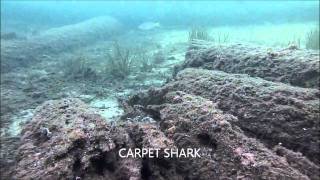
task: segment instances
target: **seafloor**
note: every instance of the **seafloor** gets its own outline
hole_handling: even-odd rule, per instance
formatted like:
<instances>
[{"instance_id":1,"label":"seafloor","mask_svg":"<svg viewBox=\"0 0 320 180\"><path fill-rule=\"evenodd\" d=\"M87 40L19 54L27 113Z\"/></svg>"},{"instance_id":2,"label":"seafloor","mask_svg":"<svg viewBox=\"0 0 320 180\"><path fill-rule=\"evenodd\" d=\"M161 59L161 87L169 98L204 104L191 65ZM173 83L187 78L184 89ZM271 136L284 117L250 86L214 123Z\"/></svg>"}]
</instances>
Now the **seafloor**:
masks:
<instances>
[{"instance_id":1,"label":"seafloor","mask_svg":"<svg viewBox=\"0 0 320 180\"><path fill-rule=\"evenodd\" d=\"M187 29L163 28L149 31L120 29L118 22L107 18L102 20L98 18L77 24L50 29L1 39L1 179L179 179L319 179L319 54L319 50L310 50L287 43L299 34L308 24L297 24L273 26L241 27L236 31L234 27L213 28L210 34L228 33L228 40L221 42L195 41L189 42ZM134 71L124 79L111 78L103 73L106 58L105 53L111 49L114 40L127 47L141 47L151 55L161 56L159 62L147 71L136 66ZM210 156L199 158L148 159L118 158L117 153L120 148L175 148L210 148ZM84 76L76 76L65 73L77 64L68 63L79 57L89 59L90 66L97 69L97 73L88 73ZM99 22L108 21L107 25L100 26ZM265 36L271 30L274 35Z\"/></svg>"}]
</instances>

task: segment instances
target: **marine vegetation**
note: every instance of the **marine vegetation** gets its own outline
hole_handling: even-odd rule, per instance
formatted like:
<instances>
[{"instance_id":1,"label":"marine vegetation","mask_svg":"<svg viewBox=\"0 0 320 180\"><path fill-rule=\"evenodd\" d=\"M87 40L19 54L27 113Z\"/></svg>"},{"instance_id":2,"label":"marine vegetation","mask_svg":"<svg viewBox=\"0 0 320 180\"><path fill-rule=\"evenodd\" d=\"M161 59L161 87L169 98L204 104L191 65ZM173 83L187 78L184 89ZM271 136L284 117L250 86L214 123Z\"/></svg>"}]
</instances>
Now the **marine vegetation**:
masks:
<instances>
[{"instance_id":1,"label":"marine vegetation","mask_svg":"<svg viewBox=\"0 0 320 180\"><path fill-rule=\"evenodd\" d=\"M130 52L130 50L122 47L116 42L113 44L113 48L112 53L109 52L105 55L107 55L107 62L106 73L110 75L115 78L124 79L132 72L133 62L134 57Z\"/></svg>"},{"instance_id":2,"label":"marine vegetation","mask_svg":"<svg viewBox=\"0 0 320 180\"><path fill-rule=\"evenodd\" d=\"M70 78L75 79L85 79L96 80L97 78L97 73L95 69L91 66L88 59L83 56L79 56L70 60L66 60L62 62L61 67L64 75Z\"/></svg>"},{"instance_id":3,"label":"marine vegetation","mask_svg":"<svg viewBox=\"0 0 320 180\"><path fill-rule=\"evenodd\" d=\"M318 50L319 48L319 29L313 29L315 30L311 30L307 33L306 38L306 47L307 49L311 49Z\"/></svg>"},{"instance_id":4,"label":"marine vegetation","mask_svg":"<svg viewBox=\"0 0 320 180\"><path fill-rule=\"evenodd\" d=\"M145 72L151 72L154 67L154 64L151 59L147 54L145 51L141 51L137 53L136 58L137 61L140 62L140 71Z\"/></svg>"},{"instance_id":5,"label":"marine vegetation","mask_svg":"<svg viewBox=\"0 0 320 180\"><path fill-rule=\"evenodd\" d=\"M163 51L159 51L153 54L153 60L155 64L160 64L164 62L165 60L166 59L164 54Z\"/></svg>"},{"instance_id":6,"label":"marine vegetation","mask_svg":"<svg viewBox=\"0 0 320 180\"><path fill-rule=\"evenodd\" d=\"M189 32L189 41L196 40L208 40L206 41L210 40L210 37L208 32L206 28L200 27L193 27Z\"/></svg>"},{"instance_id":7,"label":"marine vegetation","mask_svg":"<svg viewBox=\"0 0 320 180\"><path fill-rule=\"evenodd\" d=\"M292 39L287 42L287 44L282 44L282 46L288 47L290 48L288 49L293 49L289 47L296 47L298 49L300 49L301 45L301 38L299 37L294 36Z\"/></svg>"},{"instance_id":8,"label":"marine vegetation","mask_svg":"<svg viewBox=\"0 0 320 180\"><path fill-rule=\"evenodd\" d=\"M217 43L221 44L219 43L225 43L229 42L229 33L218 33L218 37L216 39Z\"/></svg>"}]
</instances>

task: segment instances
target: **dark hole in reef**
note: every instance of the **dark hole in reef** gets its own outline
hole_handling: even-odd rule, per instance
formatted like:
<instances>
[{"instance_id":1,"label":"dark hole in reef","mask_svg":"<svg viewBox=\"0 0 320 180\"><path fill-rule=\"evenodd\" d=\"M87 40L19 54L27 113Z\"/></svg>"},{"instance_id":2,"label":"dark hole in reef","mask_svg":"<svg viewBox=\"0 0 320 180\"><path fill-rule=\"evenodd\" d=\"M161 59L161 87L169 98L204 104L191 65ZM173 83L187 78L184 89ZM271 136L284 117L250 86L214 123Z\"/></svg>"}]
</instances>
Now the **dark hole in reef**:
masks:
<instances>
[{"instance_id":1,"label":"dark hole in reef","mask_svg":"<svg viewBox=\"0 0 320 180\"><path fill-rule=\"evenodd\" d=\"M149 167L148 160L149 159L143 159L142 164L141 173L142 179L147 180L149 179L151 175L151 171Z\"/></svg>"},{"instance_id":2,"label":"dark hole in reef","mask_svg":"<svg viewBox=\"0 0 320 180\"><path fill-rule=\"evenodd\" d=\"M217 148L217 144L216 140L211 138L207 133L200 133L202 134L198 134L197 137L199 141L202 145L209 146L215 149Z\"/></svg>"},{"instance_id":3,"label":"dark hole in reef","mask_svg":"<svg viewBox=\"0 0 320 180\"><path fill-rule=\"evenodd\" d=\"M116 162L116 153L111 153L109 152L104 155L104 159L106 167L107 170L108 168L108 170L113 172L114 171L116 170L114 162Z\"/></svg>"},{"instance_id":4,"label":"dark hole in reef","mask_svg":"<svg viewBox=\"0 0 320 180\"><path fill-rule=\"evenodd\" d=\"M84 139L78 139L73 142L73 147L76 148L84 148L85 147L85 143L86 143Z\"/></svg>"},{"instance_id":5,"label":"dark hole in reef","mask_svg":"<svg viewBox=\"0 0 320 180\"><path fill-rule=\"evenodd\" d=\"M147 109L147 112L153 119L157 121L161 120L160 116L160 112L152 109Z\"/></svg>"},{"instance_id":6,"label":"dark hole in reef","mask_svg":"<svg viewBox=\"0 0 320 180\"><path fill-rule=\"evenodd\" d=\"M104 175L104 170L107 166L107 164L105 160L105 156L103 155L100 155L96 156L92 158L90 159L92 160L90 160L93 167L96 173L100 175Z\"/></svg>"},{"instance_id":7,"label":"dark hole in reef","mask_svg":"<svg viewBox=\"0 0 320 180\"><path fill-rule=\"evenodd\" d=\"M68 105L63 105L58 108L60 109L66 109L70 106Z\"/></svg>"},{"instance_id":8,"label":"dark hole in reef","mask_svg":"<svg viewBox=\"0 0 320 180\"><path fill-rule=\"evenodd\" d=\"M173 168L172 167L168 159L161 157L162 158L158 158L156 162L158 165L167 169Z\"/></svg>"},{"instance_id":9,"label":"dark hole in reef","mask_svg":"<svg viewBox=\"0 0 320 180\"><path fill-rule=\"evenodd\" d=\"M47 131L43 128L44 129L39 129L39 130L34 136L37 140L35 144L37 146L40 144L45 142L50 139L50 138Z\"/></svg>"},{"instance_id":10,"label":"dark hole in reef","mask_svg":"<svg viewBox=\"0 0 320 180\"><path fill-rule=\"evenodd\" d=\"M72 168L74 173L74 177L79 177L81 172L81 162L79 158L77 158L74 163Z\"/></svg>"}]
</instances>

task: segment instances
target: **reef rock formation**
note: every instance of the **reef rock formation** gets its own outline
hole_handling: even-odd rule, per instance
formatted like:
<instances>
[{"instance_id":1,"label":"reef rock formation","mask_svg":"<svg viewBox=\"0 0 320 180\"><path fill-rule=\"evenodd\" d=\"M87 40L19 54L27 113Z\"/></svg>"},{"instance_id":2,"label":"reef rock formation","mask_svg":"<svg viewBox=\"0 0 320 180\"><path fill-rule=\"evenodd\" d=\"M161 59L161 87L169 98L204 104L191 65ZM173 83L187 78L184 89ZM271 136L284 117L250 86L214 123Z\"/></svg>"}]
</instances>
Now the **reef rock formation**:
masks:
<instances>
[{"instance_id":1,"label":"reef rock formation","mask_svg":"<svg viewBox=\"0 0 320 180\"><path fill-rule=\"evenodd\" d=\"M151 116L160 124L150 123L136 123L125 121L116 125L109 125L97 114L78 99L66 99L55 101L48 101L38 108L34 117L24 129L18 156L18 160L14 175L14 179L158 179L222 179L226 178L239 179L278 179L310 179L309 173L317 174L318 167L308 160L310 168L306 173L298 167L290 164L295 164L292 158L288 162L286 153L280 153L283 157L279 155L254 139L247 137L240 128L235 125L237 118L229 114L225 114L217 108L217 105L208 99L178 91L166 92L161 89L153 92L154 96L159 98L158 103L144 106L135 105L130 107L131 115L136 110L136 115ZM119 158L118 151L122 148L157 148L162 149L171 148L201 148L201 158L194 158L190 157L184 158ZM131 102L147 102L151 96L140 97Z\"/></svg>"},{"instance_id":2,"label":"reef rock formation","mask_svg":"<svg viewBox=\"0 0 320 180\"><path fill-rule=\"evenodd\" d=\"M24 41L11 41L6 42L1 45L1 72L8 72L15 68L19 66L25 66L29 65L46 58L47 56L52 54L59 53L75 48L86 45L95 41L107 39L116 34L120 32L121 25L116 19L106 16L102 16L78 23L79 24L68 25L57 28L50 29L44 32L37 36L32 37Z\"/></svg>"},{"instance_id":3,"label":"reef rock formation","mask_svg":"<svg viewBox=\"0 0 320 180\"><path fill-rule=\"evenodd\" d=\"M170 166L169 170L176 168L176 172L181 172L178 177L172 179L224 179L228 178L235 179L309 179L309 172L305 173L298 168L289 164L285 157L280 156L256 140L247 136L237 125L238 119L230 114L225 114L217 107L218 105L205 98L180 91L175 91L168 88L151 90L147 93L134 96L129 102L138 113L142 109L154 117L160 124L160 129L165 133L167 137L172 139L178 148L192 148L197 147L203 150L201 158L177 159L174 164L176 166ZM317 175L320 167L309 161L311 167L310 171ZM308 160L303 157L305 161Z\"/></svg>"},{"instance_id":4,"label":"reef rock formation","mask_svg":"<svg viewBox=\"0 0 320 180\"><path fill-rule=\"evenodd\" d=\"M101 179L140 179L149 174L149 169L147 165L152 165L153 163L147 160L130 158L119 158L118 154L119 148L132 148L136 147L145 148L161 148L172 147L173 143L153 124L134 124L128 123L122 127L117 127L113 125L109 125L95 112L78 99L65 99L54 101L48 101L38 108L32 121L27 124L22 133L21 145L18 150L17 163L14 175L14 179L86 179L94 180ZM156 168L159 165L154 164ZM159 170L161 167L155 169Z\"/></svg>"},{"instance_id":5,"label":"reef rock formation","mask_svg":"<svg viewBox=\"0 0 320 180\"><path fill-rule=\"evenodd\" d=\"M236 124L250 136L257 138L261 140L270 146L273 146L279 143L288 148L302 153L315 163L319 164L319 102L320 90L294 87L281 83L275 83L258 78L253 78L247 75L234 74L230 74L219 71L215 71L187 68L176 75L176 80L169 83L165 86L163 91L183 91L188 93L202 96L218 104L218 107L225 112L236 116L239 120Z\"/></svg>"},{"instance_id":6,"label":"reef rock formation","mask_svg":"<svg viewBox=\"0 0 320 180\"><path fill-rule=\"evenodd\" d=\"M319 51L297 49L299 48L292 46L285 49L273 49L254 46L251 46L247 44L221 45L214 45L204 42L198 41L194 41L191 45L187 53L185 63L179 68L194 67L199 67L212 70L220 70L229 73L249 74L250 76L263 78L270 81L287 83L296 86L314 88L319 88L319 79L320 75L319 64Z\"/></svg>"},{"instance_id":7,"label":"reef rock formation","mask_svg":"<svg viewBox=\"0 0 320 180\"><path fill-rule=\"evenodd\" d=\"M126 140L125 133L118 132L115 140L112 127L105 124L104 120L97 114L89 110L87 106L79 100L75 99L65 99L60 101L48 101L38 108L37 112L31 122L24 128L22 139L22 144L19 149L17 168L14 176L17 179L81 179L84 177L88 179L104 179L109 176L111 180L114 174L109 172L118 169L118 164L114 164L117 152L115 141L116 140L120 143ZM130 176L136 176L135 169L127 169L128 165L135 166L137 162L129 160L118 162L121 164L126 163L128 164L121 167Z\"/></svg>"}]
</instances>

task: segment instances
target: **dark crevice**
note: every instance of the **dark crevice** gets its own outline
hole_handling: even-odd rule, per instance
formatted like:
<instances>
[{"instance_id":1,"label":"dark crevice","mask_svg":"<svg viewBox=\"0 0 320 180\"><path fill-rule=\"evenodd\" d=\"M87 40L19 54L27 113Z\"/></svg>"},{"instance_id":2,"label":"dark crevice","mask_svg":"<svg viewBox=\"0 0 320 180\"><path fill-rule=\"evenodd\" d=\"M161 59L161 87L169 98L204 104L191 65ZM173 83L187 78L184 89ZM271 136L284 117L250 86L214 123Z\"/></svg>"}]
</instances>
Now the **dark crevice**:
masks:
<instances>
[{"instance_id":1,"label":"dark crevice","mask_svg":"<svg viewBox=\"0 0 320 180\"><path fill-rule=\"evenodd\" d=\"M107 164L105 160L105 156L103 155L100 155L93 157L90 161L94 169L95 173L99 174L100 175L104 175L104 170L107 166Z\"/></svg>"},{"instance_id":2,"label":"dark crevice","mask_svg":"<svg viewBox=\"0 0 320 180\"><path fill-rule=\"evenodd\" d=\"M217 147L217 143L216 140L211 138L209 134L205 133L201 133L197 135L197 137L200 143L201 144L205 146L208 146L213 148L214 149L218 148Z\"/></svg>"},{"instance_id":3,"label":"dark crevice","mask_svg":"<svg viewBox=\"0 0 320 180\"><path fill-rule=\"evenodd\" d=\"M81 169L82 165L80 159L78 158L77 157L74 163L72 168L74 173L74 179L76 179L76 177L80 177L81 175Z\"/></svg>"},{"instance_id":4,"label":"dark crevice","mask_svg":"<svg viewBox=\"0 0 320 180\"><path fill-rule=\"evenodd\" d=\"M113 153L109 152L104 155L104 159L106 167L105 168L110 171L113 172L116 170L116 166L115 163L117 160L116 153Z\"/></svg>"},{"instance_id":5,"label":"dark crevice","mask_svg":"<svg viewBox=\"0 0 320 180\"><path fill-rule=\"evenodd\" d=\"M157 161L155 161L157 164L158 165L162 167L163 167L168 170L172 168L172 165L171 165L169 160L165 158L158 158Z\"/></svg>"},{"instance_id":6,"label":"dark crevice","mask_svg":"<svg viewBox=\"0 0 320 180\"><path fill-rule=\"evenodd\" d=\"M149 180L152 174L149 166L149 162L148 159L143 159L142 162L141 175L143 180Z\"/></svg>"},{"instance_id":7,"label":"dark crevice","mask_svg":"<svg viewBox=\"0 0 320 180\"><path fill-rule=\"evenodd\" d=\"M161 120L160 113L159 111L151 109L147 109L146 112L147 113L156 121L160 121Z\"/></svg>"}]
</instances>

